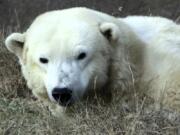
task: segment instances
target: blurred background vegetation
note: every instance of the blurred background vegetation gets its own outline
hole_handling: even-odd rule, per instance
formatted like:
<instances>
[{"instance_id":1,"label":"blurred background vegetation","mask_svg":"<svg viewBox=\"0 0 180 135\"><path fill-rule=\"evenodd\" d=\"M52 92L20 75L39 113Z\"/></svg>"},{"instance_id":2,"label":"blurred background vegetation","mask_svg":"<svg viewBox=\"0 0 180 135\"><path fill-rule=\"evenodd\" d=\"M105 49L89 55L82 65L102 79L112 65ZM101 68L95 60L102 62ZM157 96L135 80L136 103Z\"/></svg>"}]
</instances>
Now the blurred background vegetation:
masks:
<instances>
[{"instance_id":1,"label":"blurred background vegetation","mask_svg":"<svg viewBox=\"0 0 180 135\"><path fill-rule=\"evenodd\" d=\"M105 12L115 16L139 15L158 15L167 17L176 20L180 15L180 0L0 0L0 28L6 28L16 26L16 30L25 30L30 24L35 17L41 13L51 10L61 9L73 7L82 6L87 7Z\"/></svg>"}]
</instances>

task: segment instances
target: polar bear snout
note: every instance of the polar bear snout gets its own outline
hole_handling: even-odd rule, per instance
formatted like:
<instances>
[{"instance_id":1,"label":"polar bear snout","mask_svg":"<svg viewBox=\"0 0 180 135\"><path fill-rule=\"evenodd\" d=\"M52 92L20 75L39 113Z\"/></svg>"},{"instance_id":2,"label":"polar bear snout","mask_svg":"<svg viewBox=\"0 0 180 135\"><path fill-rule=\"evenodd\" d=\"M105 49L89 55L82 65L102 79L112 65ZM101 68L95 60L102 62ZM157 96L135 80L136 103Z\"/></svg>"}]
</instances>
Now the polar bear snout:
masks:
<instances>
[{"instance_id":1,"label":"polar bear snout","mask_svg":"<svg viewBox=\"0 0 180 135\"><path fill-rule=\"evenodd\" d=\"M56 102L57 102L62 106L67 106L71 105L72 101L72 90L71 90L67 88L54 88L52 92L52 95Z\"/></svg>"}]
</instances>

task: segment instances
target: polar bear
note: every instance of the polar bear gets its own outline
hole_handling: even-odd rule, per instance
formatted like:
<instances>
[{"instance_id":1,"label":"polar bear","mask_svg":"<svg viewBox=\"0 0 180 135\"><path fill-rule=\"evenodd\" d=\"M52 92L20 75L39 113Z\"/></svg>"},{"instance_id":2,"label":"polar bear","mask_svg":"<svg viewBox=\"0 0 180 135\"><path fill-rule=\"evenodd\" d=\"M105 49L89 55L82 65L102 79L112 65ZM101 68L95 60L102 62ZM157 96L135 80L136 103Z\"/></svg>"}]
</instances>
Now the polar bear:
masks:
<instances>
[{"instance_id":1,"label":"polar bear","mask_svg":"<svg viewBox=\"0 0 180 135\"><path fill-rule=\"evenodd\" d=\"M141 89L143 85L149 88L145 93L153 98L159 103L179 111L180 109L180 67L179 62L180 54L179 56L180 46L180 26L171 20L166 18L158 17L136 16L130 16L119 20L124 21L127 25L131 27L138 37L145 43L146 47L145 47L143 59L144 59L143 73L141 77Z\"/></svg>"},{"instance_id":2,"label":"polar bear","mask_svg":"<svg viewBox=\"0 0 180 135\"><path fill-rule=\"evenodd\" d=\"M132 93L132 89L136 87L159 102L160 101L171 107L178 109L180 105L179 85L180 75L179 61L180 37L180 27L173 22L167 19L158 17L137 17L117 18L100 12L85 8L71 8L68 9L53 11L45 13L37 17L25 33L14 33L7 37L5 44L7 48L19 58L23 75L27 81L28 86L32 91L35 96L47 103L55 109L61 110L62 113L64 108L70 106L74 103L81 100L84 96L93 91L104 93L108 97L116 91L120 93ZM148 84L148 89L144 88ZM162 101L162 94L164 98Z\"/></svg>"}]
</instances>

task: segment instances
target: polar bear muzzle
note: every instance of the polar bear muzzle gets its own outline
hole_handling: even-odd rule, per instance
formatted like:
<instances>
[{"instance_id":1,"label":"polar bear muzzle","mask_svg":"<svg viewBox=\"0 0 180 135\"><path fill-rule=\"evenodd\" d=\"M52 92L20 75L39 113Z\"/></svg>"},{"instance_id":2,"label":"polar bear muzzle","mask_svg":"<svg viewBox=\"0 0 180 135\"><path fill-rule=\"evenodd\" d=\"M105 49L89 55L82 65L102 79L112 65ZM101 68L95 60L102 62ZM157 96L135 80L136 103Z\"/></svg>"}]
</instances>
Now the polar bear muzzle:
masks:
<instances>
[{"instance_id":1,"label":"polar bear muzzle","mask_svg":"<svg viewBox=\"0 0 180 135\"><path fill-rule=\"evenodd\" d=\"M72 104L72 90L71 90L67 88L54 88L52 92L52 95L55 100L62 106L68 106Z\"/></svg>"}]
</instances>

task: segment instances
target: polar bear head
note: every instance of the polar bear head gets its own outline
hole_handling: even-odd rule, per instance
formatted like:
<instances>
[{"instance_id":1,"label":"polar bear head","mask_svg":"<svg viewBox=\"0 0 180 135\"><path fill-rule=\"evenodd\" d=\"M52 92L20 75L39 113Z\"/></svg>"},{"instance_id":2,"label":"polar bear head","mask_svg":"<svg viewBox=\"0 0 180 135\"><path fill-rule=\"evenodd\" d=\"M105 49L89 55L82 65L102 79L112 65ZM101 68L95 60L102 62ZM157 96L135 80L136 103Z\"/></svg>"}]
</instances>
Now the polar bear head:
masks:
<instances>
[{"instance_id":1,"label":"polar bear head","mask_svg":"<svg viewBox=\"0 0 180 135\"><path fill-rule=\"evenodd\" d=\"M107 82L112 50L118 36L118 26L114 23L116 19L108 15L84 8L74 8L70 9L49 12L39 16L35 20L25 33L13 33L7 38L5 43L8 50L15 54L19 59L24 77L27 81L28 87L31 88L34 94L41 99L46 98L53 102L58 102L60 105L65 106L69 105L82 98L84 94L93 89L96 90L101 89Z\"/></svg>"}]
</instances>

